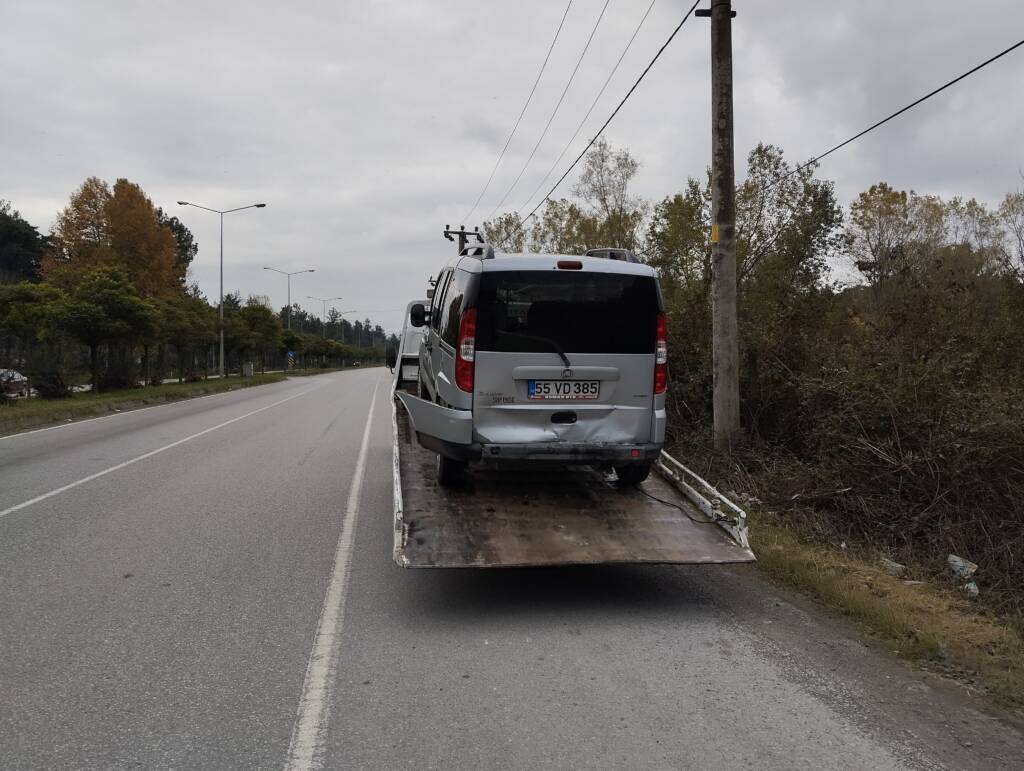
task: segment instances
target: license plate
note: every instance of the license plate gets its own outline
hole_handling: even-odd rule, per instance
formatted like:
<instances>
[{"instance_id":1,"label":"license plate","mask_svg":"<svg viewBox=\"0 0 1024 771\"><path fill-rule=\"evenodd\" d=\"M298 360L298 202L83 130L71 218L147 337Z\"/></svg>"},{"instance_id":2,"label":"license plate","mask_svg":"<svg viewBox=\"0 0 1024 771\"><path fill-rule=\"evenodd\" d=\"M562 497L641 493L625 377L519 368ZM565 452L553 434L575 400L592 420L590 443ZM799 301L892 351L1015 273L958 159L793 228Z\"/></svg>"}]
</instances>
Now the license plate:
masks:
<instances>
[{"instance_id":1,"label":"license plate","mask_svg":"<svg viewBox=\"0 0 1024 771\"><path fill-rule=\"evenodd\" d=\"M576 400L599 399L600 381L596 380L527 380L528 390L528 398L532 400Z\"/></svg>"}]
</instances>

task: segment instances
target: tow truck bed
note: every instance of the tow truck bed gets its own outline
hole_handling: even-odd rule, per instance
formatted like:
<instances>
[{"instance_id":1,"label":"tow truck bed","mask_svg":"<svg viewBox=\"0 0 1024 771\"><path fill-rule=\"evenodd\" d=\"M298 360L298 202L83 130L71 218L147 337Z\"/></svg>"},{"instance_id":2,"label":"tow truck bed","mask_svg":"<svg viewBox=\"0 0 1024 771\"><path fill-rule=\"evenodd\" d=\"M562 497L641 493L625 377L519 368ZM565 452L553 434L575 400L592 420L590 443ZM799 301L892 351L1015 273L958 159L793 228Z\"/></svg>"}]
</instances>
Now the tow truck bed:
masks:
<instances>
[{"instance_id":1,"label":"tow truck bed","mask_svg":"<svg viewBox=\"0 0 1024 771\"><path fill-rule=\"evenodd\" d=\"M394 560L403 567L496 567L615 563L735 563L755 560L745 540L745 530L738 541L665 480L653 474L640 489L671 504L655 500L637 489L618 486L613 476L585 467L532 467L528 470L471 468L462 487L446 489L434 482L436 454L421 447L410 429L408 417L399 400L393 398L395 511L394 528Z\"/></svg>"}]
</instances>

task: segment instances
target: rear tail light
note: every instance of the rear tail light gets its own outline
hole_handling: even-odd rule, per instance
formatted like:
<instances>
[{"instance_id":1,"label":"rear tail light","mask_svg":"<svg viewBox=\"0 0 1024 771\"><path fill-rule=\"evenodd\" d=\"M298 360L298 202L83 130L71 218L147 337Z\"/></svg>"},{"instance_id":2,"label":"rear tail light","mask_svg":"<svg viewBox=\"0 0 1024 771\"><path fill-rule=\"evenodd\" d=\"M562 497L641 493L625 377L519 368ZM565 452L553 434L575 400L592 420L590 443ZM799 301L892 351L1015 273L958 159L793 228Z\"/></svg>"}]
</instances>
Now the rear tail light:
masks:
<instances>
[{"instance_id":1,"label":"rear tail light","mask_svg":"<svg viewBox=\"0 0 1024 771\"><path fill-rule=\"evenodd\" d=\"M456 346L455 374L457 387L462 391L472 393L474 384L475 335L476 329L476 309L468 309L461 314Z\"/></svg>"},{"instance_id":2,"label":"rear tail light","mask_svg":"<svg viewBox=\"0 0 1024 771\"><path fill-rule=\"evenodd\" d=\"M557 262L557 268L565 270L581 270L583 266L581 261L577 260L562 260Z\"/></svg>"},{"instance_id":3,"label":"rear tail light","mask_svg":"<svg viewBox=\"0 0 1024 771\"><path fill-rule=\"evenodd\" d=\"M664 313L658 313L656 321L656 338L654 384L654 394L660 394L666 392L668 377L667 334L666 318Z\"/></svg>"}]
</instances>

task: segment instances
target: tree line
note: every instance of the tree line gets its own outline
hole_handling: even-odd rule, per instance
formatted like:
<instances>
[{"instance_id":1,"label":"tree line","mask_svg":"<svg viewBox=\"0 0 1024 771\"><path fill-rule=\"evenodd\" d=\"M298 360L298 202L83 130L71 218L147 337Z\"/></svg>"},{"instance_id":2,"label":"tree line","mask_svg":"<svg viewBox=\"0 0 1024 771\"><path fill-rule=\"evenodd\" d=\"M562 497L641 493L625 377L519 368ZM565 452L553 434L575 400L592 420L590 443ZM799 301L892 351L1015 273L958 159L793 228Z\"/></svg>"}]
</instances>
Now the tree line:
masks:
<instances>
[{"instance_id":1,"label":"tree line","mask_svg":"<svg viewBox=\"0 0 1024 771\"><path fill-rule=\"evenodd\" d=\"M112 185L91 176L73 193L47 236L24 219L9 201L0 201L0 367L23 372L41 397L66 397L77 383L86 379L95 391L162 383L165 379L198 380L217 368L220 327L220 305L209 302L188 278L189 266L199 251L193 235L180 220L157 207L137 184L121 178ZM244 362L251 362L257 370L285 367L289 352L299 366L335 366L357 360L382 360L389 337L379 325L340 318L336 311L323 321L296 306L291 309L292 329L286 329L287 307L275 312L267 297L231 294L223 300L226 371L239 372Z\"/></svg>"},{"instance_id":2,"label":"tree line","mask_svg":"<svg viewBox=\"0 0 1024 771\"><path fill-rule=\"evenodd\" d=\"M815 535L878 546L896 557L941 571L948 552L963 555L982 565L988 599L1005 608L1024 608L1024 522L1024 192L1019 188L992 205L970 198L948 198L875 184L842 207L831 182L820 178L814 165L797 171L777 146L759 144L748 155L746 177L736 185L741 407L745 446L731 457L716 456L709 442L712 412L710 194L707 174L691 177L681 189L651 203L628 191L639 165L626 150L614 150L602 141L590 154L572 196L546 203L533 225L519 231L517 213L506 214L484 226L487 237L509 249L578 254L595 245L631 248L659 271L669 322L671 383L669 398L671 442L691 463L748 492L774 511L789 512L795 524Z\"/></svg>"}]
</instances>

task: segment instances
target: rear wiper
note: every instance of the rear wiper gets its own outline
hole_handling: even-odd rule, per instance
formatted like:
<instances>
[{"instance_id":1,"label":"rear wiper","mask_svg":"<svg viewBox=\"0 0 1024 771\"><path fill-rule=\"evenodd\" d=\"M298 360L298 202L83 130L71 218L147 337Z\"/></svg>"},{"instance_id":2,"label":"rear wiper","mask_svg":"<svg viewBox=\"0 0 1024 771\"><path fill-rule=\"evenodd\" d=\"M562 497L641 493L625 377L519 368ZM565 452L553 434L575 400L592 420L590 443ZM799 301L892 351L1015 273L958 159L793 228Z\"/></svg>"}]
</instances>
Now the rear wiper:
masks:
<instances>
[{"instance_id":1,"label":"rear wiper","mask_svg":"<svg viewBox=\"0 0 1024 771\"><path fill-rule=\"evenodd\" d=\"M560 357L564 363L566 367L571 367L572 365L564 351L557 341L551 338L504 331L502 330L495 330L495 334L508 336L512 336L539 341L550 345Z\"/></svg>"}]
</instances>

